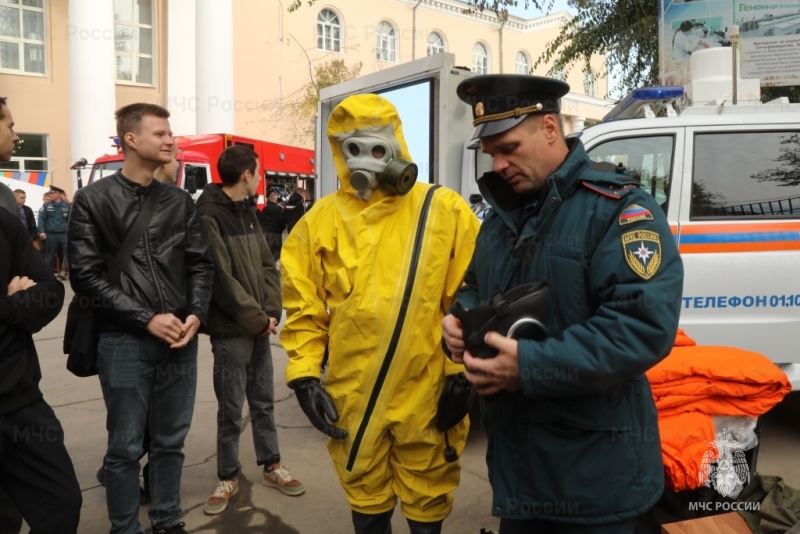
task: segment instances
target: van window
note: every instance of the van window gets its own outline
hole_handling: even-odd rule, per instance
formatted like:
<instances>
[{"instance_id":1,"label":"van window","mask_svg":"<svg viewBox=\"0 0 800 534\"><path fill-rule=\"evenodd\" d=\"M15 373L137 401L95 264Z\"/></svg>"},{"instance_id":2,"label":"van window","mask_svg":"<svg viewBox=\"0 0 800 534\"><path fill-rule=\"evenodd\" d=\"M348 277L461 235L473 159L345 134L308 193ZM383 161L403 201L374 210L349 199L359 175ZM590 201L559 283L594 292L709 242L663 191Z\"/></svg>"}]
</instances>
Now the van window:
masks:
<instances>
[{"instance_id":1,"label":"van window","mask_svg":"<svg viewBox=\"0 0 800 534\"><path fill-rule=\"evenodd\" d=\"M690 219L744 217L764 219L798 216L800 212L800 131L759 131L758 132L712 133L696 134L694 142L694 163Z\"/></svg>"},{"instance_id":2,"label":"van window","mask_svg":"<svg viewBox=\"0 0 800 534\"><path fill-rule=\"evenodd\" d=\"M608 162L616 165L623 164L632 177L641 183L642 188L651 194L666 213L668 207L670 179L672 172L673 151L675 142L673 136L669 135L660 136L619 138L592 147L588 153L591 159L596 162Z\"/></svg>"}]
</instances>

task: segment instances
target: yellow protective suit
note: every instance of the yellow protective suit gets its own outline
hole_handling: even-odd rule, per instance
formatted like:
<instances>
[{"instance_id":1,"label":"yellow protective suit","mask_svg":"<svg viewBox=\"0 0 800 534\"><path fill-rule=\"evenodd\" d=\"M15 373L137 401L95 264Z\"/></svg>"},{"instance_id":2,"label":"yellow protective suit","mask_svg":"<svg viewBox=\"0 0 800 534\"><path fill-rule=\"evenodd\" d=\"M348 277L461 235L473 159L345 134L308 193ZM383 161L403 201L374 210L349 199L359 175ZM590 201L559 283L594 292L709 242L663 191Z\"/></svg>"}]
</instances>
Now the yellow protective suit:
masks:
<instances>
[{"instance_id":1,"label":"yellow protective suit","mask_svg":"<svg viewBox=\"0 0 800 534\"><path fill-rule=\"evenodd\" d=\"M432 197L418 263L409 266L422 204L430 185L417 183L406 196L392 196L379 187L367 201L357 197L349 181L350 175L338 141L349 132L366 132L389 129L403 158L411 161L395 107L377 95L359 95L346 98L333 112L327 128L341 189L321 199L296 225L283 246L281 261L284 306L288 314L280 339L290 358L286 371L287 383L305 377L319 378L327 347L328 361L324 386L341 416L336 426L346 429L350 435L344 440L328 439L328 449L352 509L363 514L379 514L393 509L399 497L404 516L415 521L432 522L446 518L452 507L452 492L459 484L460 466L444 461L444 435L435 428L436 411L446 375L462 372L463 367L448 360L441 347L441 321L453 300L473 252L479 224L466 202L454 190L439 188ZM461 454L469 427L467 418L448 432L450 444ZM404 289L410 276L414 283L399 336L393 334L401 312Z\"/></svg>"}]
</instances>

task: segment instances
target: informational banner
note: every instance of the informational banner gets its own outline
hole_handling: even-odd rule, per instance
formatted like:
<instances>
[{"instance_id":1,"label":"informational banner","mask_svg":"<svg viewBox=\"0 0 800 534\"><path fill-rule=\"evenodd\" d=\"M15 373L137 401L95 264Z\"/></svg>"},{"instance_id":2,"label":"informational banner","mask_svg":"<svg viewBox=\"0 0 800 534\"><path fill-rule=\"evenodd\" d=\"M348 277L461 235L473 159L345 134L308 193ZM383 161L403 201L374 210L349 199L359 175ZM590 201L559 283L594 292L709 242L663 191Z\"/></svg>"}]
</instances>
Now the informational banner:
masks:
<instances>
[{"instance_id":1,"label":"informational banner","mask_svg":"<svg viewBox=\"0 0 800 534\"><path fill-rule=\"evenodd\" d=\"M668 85L684 85L690 81L690 57L694 51L706 48L731 46L731 30L738 26L740 38L739 48L741 59L739 70L739 78L759 78L762 86L800 85L800 0L749 1L745 0L659 0L659 33L660 73L661 83Z\"/></svg>"}]
</instances>

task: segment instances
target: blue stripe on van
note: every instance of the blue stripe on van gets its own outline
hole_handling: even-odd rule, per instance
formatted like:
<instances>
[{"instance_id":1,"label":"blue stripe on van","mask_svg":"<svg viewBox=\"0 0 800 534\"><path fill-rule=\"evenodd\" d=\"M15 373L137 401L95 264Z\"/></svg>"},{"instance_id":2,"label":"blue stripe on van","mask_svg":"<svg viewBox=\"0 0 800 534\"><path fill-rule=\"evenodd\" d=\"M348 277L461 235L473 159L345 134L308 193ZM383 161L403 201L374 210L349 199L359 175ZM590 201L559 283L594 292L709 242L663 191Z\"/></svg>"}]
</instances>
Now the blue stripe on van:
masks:
<instances>
[{"instance_id":1,"label":"blue stripe on van","mask_svg":"<svg viewBox=\"0 0 800 534\"><path fill-rule=\"evenodd\" d=\"M788 241L800 241L800 232L790 231L792 232L770 232L748 233L729 233L707 234L682 234L680 237L680 244L706 244L729 243L765 242Z\"/></svg>"}]
</instances>

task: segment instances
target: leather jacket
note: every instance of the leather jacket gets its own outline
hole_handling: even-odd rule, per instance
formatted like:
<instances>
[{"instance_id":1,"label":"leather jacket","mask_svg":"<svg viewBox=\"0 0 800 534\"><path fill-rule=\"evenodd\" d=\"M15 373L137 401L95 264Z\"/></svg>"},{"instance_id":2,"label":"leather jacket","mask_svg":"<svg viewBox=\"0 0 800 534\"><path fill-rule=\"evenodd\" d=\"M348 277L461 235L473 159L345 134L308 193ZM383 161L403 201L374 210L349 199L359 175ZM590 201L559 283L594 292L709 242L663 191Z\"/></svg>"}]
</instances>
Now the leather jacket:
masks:
<instances>
[{"instance_id":1,"label":"leather jacket","mask_svg":"<svg viewBox=\"0 0 800 534\"><path fill-rule=\"evenodd\" d=\"M76 294L90 298L97 317L100 332L128 332L141 336L147 334L146 325L155 314L170 312L182 320L193 314L205 323L211 295L213 264L201 222L195 215L194 202L185 191L154 180L147 188L127 179L119 172L112 176L86 186L76 193L68 229L68 256L70 264L70 281ZM156 188L163 188L156 210L134 252L123 268L118 283L110 284L106 277L106 271L135 221L149 192Z\"/></svg>"}]
</instances>

